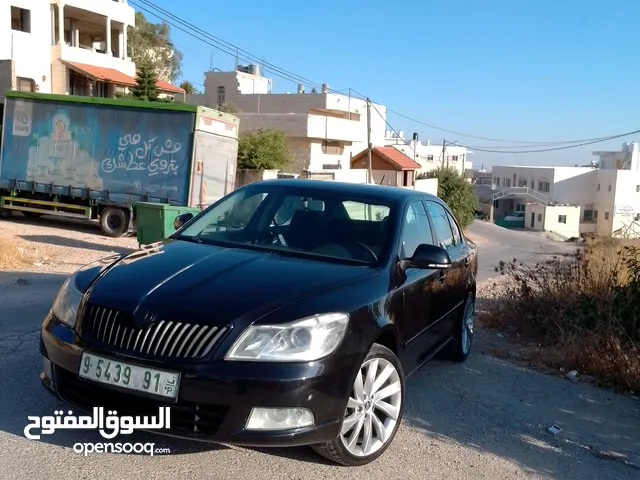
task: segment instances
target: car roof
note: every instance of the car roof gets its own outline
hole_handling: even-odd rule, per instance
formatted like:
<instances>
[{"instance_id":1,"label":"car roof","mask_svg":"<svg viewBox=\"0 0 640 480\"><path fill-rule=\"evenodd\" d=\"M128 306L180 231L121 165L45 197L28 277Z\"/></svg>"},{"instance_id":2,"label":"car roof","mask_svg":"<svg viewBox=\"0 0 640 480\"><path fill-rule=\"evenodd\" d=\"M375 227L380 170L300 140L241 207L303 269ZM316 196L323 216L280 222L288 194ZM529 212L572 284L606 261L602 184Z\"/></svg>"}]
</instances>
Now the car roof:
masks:
<instances>
[{"instance_id":1,"label":"car roof","mask_svg":"<svg viewBox=\"0 0 640 480\"><path fill-rule=\"evenodd\" d=\"M266 185L281 186L285 188L303 188L313 190L331 191L356 194L393 202L400 201L411 198L429 197L437 201L441 200L437 197L428 193L405 188L388 186L373 184L360 184L336 181L292 178L277 179L265 180L249 184L250 185L257 185L262 184Z\"/></svg>"}]
</instances>

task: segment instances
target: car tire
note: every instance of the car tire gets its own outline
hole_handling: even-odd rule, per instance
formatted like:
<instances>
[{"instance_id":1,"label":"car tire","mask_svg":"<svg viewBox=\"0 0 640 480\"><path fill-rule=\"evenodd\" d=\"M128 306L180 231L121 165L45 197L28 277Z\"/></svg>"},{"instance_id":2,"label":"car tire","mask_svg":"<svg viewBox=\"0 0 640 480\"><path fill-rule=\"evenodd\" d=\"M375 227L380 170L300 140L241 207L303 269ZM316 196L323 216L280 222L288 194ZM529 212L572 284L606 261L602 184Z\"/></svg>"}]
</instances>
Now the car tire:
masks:
<instances>
[{"instance_id":1,"label":"car tire","mask_svg":"<svg viewBox=\"0 0 640 480\"><path fill-rule=\"evenodd\" d=\"M115 238L123 235L129 230L129 211L115 207L108 207L103 209L100 215L100 228L104 235Z\"/></svg>"},{"instance_id":2,"label":"car tire","mask_svg":"<svg viewBox=\"0 0 640 480\"><path fill-rule=\"evenodd\" d=\"M336 463L347 466L358 466L368 464L382 455L392 442L399 427L404 413L405 399L405 381L403 369L396 355L390 349L378 344L374 344L365 358L355 378L346 409L341 432L337 438L332 441L311 446L317 453ZM378 387L371 393L373 386ZM383 396L375 396L381 392ZM365 438L370 439L365 444Z\"/></svg>"},{"instance_id":3,"label":"car tire","mask_svg":"<svg viewBox=\"0 0 640 480\"><path fill-rule=\"evenodd\" d=\"M475 293L470 291L467 296L464 309L460 319L455 327L453 338L447 346L445 352L445 358L451 361L458 362L464 362L467 358L471 350L474 335L475 299Z\"/></svg>"},{"instance_id":4,"label":"car tire","mask_svg":"<svg viewBox=\"0 0 640 480\"><path fill-rule=\"evenodd\" d=\"M31 219L35 219L40 218L43 214L39 212L27 211L23 211L21 212L25 218Z\"/></svg>"}]
</instances>

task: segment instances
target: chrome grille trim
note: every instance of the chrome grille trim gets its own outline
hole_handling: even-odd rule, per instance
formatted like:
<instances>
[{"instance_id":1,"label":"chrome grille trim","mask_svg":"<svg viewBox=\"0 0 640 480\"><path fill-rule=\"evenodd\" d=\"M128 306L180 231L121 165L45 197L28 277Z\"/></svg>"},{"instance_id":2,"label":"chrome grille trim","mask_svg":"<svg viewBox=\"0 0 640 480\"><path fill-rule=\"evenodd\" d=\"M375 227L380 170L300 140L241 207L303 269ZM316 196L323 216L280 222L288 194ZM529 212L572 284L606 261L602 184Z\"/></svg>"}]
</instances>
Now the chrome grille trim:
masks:
<instances>
[{"instance_id":1,"label":"chrome grille trim","mask_svg":"<svg viewBox=\"0 0 640 480\"><path fill-rule=\"evenodd\" d=\"M209 355L220 339L228 329L225 327L161 320L147 327L138 327L133 325L131 315L115 310L87 303L85 307L80 336L88 341L115 348L130 354L151 357L182 359L199 359Z\"/></svg>"}]
</instances>

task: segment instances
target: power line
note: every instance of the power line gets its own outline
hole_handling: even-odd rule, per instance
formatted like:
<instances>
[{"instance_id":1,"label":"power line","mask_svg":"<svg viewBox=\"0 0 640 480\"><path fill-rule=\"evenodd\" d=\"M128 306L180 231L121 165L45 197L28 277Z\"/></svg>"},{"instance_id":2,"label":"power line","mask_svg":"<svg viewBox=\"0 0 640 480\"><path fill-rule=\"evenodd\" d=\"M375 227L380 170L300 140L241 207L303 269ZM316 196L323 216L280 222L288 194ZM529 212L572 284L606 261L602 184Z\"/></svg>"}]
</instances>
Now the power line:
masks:
<instances>
[{"instance_id":1,"label":"power line","mask_svg":"<svg viewBox=\"0 0 640 480\"><path fill-rule=\"evenodd\" d=\"M305 83L313 87L322 88L322 85L307 78L282 69L271 63L265 61L245 50L231 43L221 39L207 32L193 24L179 17L147 0L138 0L128 2L134 5L140 9L164 21L168 24L201 41L231 56L240 58L244 61L260 64L267 70L282 79L296 83ZM145 5L145 6L139 4L139 2ZM175 22L182 25L178 25Z\"/></svg>"},{"instance_id":2,"label":"power line","mask_svg":"<svg viewBox=\"0 0 640 480\"><path fill-rule=\"evenodd\" d=\"M564 150L599 143L640 133L640 130L633 131L592 140L581 143L550 148L531 150L518 150L514 151L496 150L477 148L463 145L458 143L457 145L475 151L490 153L507 154L518 154L537 153Z\"/></svg>"},{"instance_id":3,"label":"power line","mask_svg":"<svg viewBox=\"0 0 640 480\"><path fill-rule=\"evenodd\" d=\"M486 148L478 148L461 144L458 142L447 142L445 139L445 144L466 148L469 150L478 151L487 153L514 154L536 153L570 149L593 144L624 137L640 133L640 130L637 130L629 132L600 138L582 142L582 143L543 149L510 151L485 149ZM398 133L390 124L387 120L375 106L373 106L374 109L379 116L384 120L386 124L406 145L411 147L411 144L401 137Z\"/></svg>"},{"instance_id":4,"label":"power line","mask_svg":"<svg viewBox=\"0 0 640 480\"><path fill-rule=\"evenodd\" d=\"M211 34L147 0L130 0L129 3L150 14L196 39L234 57L250 62L258 63L275 76L294 83L305 83L310 86L322 88L322 84L280 68L273 64L265 61L233 44ZM456 131L437 126L411 117L391 109L387 107L387 112L429 128L460 136L496 142L520 144L520 146L479 148L465 147L473 150L491 153L533 153L560 150L579 147L635 134L640 130L622 134L584 139L561 141L535 141L513 140L479 136ZM554 146L553 148L543 149L509 151L496 149L503 148L528 148L532 146ZM365 101L368 97L349 87L349 95ZM382 117L387 125L397 134L384 117ZM333 93L344 94L340 91L329 89ZM182 25L177 25L165 17L167 17ZM377 113L382 116L378 109L374 107ZM142 6L138 2L142 3L148 7Z\"/></svg>"}]
</instances>

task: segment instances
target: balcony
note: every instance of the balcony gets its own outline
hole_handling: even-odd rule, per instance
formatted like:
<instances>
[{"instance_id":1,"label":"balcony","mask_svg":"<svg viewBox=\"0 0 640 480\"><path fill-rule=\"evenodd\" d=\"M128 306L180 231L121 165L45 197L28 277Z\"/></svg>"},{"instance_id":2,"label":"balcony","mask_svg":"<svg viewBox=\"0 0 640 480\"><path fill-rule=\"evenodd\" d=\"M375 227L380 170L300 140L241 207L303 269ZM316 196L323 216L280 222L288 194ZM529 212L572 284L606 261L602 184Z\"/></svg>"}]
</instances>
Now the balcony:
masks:
<instances>
[{"instance_id":1,"label":"balcony","mask_svg":"<svg viewBox=\"0 0 640 480\"><path fill-rule=\"evenodd\" d=\"M135 65L127 56L127 24L97 13L72 6L70 1L54 9L56 14L53 22L52 41L52 58L59 58L64 61L98 66L114 69L131 76L135 75ZM99 0L95 4L107 3L120 7L124 5L112 0Z\"/></svg>"},{"instance_id":2,"label":"balcony","mask_svg":"<svg viewBox=\"0 0 640 480\"><path fill-rule=\"evenodd\" d=\"M333 140L347 142L366 142L366 133L361 122L340 118L317 115L307 115L307 129L306 136L310 138Z\"/></svg>"},{"instance_id":3,"label":"balcony","mask_svg":"<svg viewBox=\"0 0 640 480\"><path fill-rule=\"evenodd\" d=\"M126 25L135 26L135 12L134 8L130 6L126 0L92 0L90 3L85 0L64 0L63 4L65 9L65 14L68 7L79 9L99 15L117 22L123 23ZM60 5L60 0L51 0L50 5Z\"/></svg>"},{"instance_id":4,"label":"balcony","mask_svg":"<svg viewBox=\"0 0 640 480\"><path fill-rule=\"evenodd\" d=\"M117 70L129 76L135 76L136 72L135 64L129 59L121 59L105 53L101 53L97 50L87 47L74 47L66 44L60 45L60 59L64 61L98 66Z\"/></svg>"}]
</instances>

